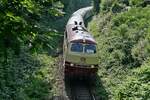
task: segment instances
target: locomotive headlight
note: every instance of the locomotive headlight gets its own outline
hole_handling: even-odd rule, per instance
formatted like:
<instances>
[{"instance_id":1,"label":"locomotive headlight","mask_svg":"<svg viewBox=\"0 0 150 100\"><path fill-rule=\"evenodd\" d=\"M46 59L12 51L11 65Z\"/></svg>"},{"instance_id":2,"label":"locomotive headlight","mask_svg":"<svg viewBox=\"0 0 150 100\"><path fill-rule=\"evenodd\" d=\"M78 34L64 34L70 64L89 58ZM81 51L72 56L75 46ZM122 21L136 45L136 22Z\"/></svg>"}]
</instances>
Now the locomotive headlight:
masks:
<instances>
[{"instance_id":1,"label":"locomotive headlight","mask_svg":"<svg viewBox=\"0 0 150 100\"><path fill-rule=\"evenodd\" d=\"M74 66L75 65L71 63L70 66Z\"/></svg>"},{"instance_id":2,"label":"locomotive headlight","mask_svg":"<svg viewBox=\"0 0 150 100\"><path fill-rule=\"evenodd\" d=\"M94 68L94 65L91 65L91 68Z\"/></svg>"},{"instance_id":3,"label":"locomotive headlight","mask_svg":"<svg viewBox=\"0 0 150 100\"><path fill-rule=\"evenodd\" d=\"M84 38L83 40L84 44L86 41Z\"/></svg>"}]
</instances>

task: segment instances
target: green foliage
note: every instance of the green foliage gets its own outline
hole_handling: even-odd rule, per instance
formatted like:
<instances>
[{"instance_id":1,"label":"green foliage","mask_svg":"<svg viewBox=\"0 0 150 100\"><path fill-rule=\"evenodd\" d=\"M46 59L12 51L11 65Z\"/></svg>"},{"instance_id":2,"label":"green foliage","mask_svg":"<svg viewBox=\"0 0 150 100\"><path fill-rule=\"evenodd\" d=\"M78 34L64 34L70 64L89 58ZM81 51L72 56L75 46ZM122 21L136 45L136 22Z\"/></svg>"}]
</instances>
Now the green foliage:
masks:
<instances>
[{"instance_id":1,"label":"green foliage","mask_svg":"<svg viewBox=\"0 0 150 100\"><path fill-rule=\"evenodd\" d=\"M99 13L100 9L100 4L101 0L93 0L94 11L97 15Z\"/></svg>"},{"instance_id":2,"label":"green foliage","mask_svg":"<svg viewBox=\"0 0 150 100\"><path fill-rule=\"evenodd\" d=\"M99 63L100 68L99 69L98 75L102 82L101 82L109 96L108 96L110 100L148 100L149 96L149 89L150 87L149 82L149 78L148 78L150 74L149 71L150 67L148 58L150 57L150 45L149 47L150 41L150 19L149 21L150 8L149 6L145 7L142 7L137 4L136 5L132 4L131 6L131 2L120 2L123 0L112 0L110 1L102 1L101 6L102 8L100 13L90 22L89 27L91 31L94 35L98 43ZM114 7L118 6L118 5L123 9L118 11L114 10ZM128 7L128 3L131 7L127 10L123 10L127 5ZM147 64L144 64L145 61L147 61ZM106 6L109 5L111 6Z\"/></svg>"},{"instance_id":3,"label":"green foliage","mask_svg":"<svg viewBox=\"0 0 150 100\"><path fill-rule=\"evenodd\" d=\"M108 10L109 11L111 9L112 5L115 1L116 0L102 0L101 5L102 10Z\"/></svg>"},{"instance_id":4,"label":"green foliage","mask_svg":"<svg viewBox=\"0 0 150 100\"><path fill-rule=\"evenodd\" d=\"M121 11L125 11L132 7L143 7L149 4L150 3L145 0L102 0L100 7L101 5L101 11L103 12L107 12L112 11L114 13L120 13Z\"/></svg>"},{"instance_id":5,"label":"green foliage","mask_svg":"<svg viewBox=\"0 0 150 100\"><path fill-rule=\"evenodd\" d=\"M127 12L121 13L116 16L112 17L112 18L108 24L105 29L105 31L101 31L99 38L100 52L100 60L101 64L105 64L106 67L110 67L117 64L118 65L127 66L129 67L140 66L145 59L149 56L149 45L148 47L149 41L147 37L149 34L149 28L150 30L149 23L150 23L149 20L149 7L146 8L134 8ZM103 39L105 36L105 40Z\"/></svg>"},{"instance_id":6,"label":"green foliage","mask_svg":"<svg viewBox=\"0 0 150 100\"><path fill-rule=\"evenodd\" d=\"M130 10L129 12L125 13L119 14L111 20L113 21L112 27L112 31L110 31L111 35L114 35L119 37L123 43L123 44L119 45L122 47L115 49L121 49L125 54L128 58L126 59L125 57L125 61L131 63L127 63L133 66L137 66L143 62L149 55L148 50L149 52L149 48L147 47L149 43L149 39L148 41L147 36L149 34L148 30L150 29L149 24L149 7L145 8L135 8ZM116 42L114 43L113 41L114 45ZM137 58L140 57L142 58ZM124 61L123 58L122 60ZM124 63L123 61L122 63ZM139 53L136 53L137 52Z\"/></svg>"},{"instance_id":7,"label":"green foliage","mask_svg":"<svg viewBox=\"0 0 150 100\"><path fill-rule=\"evenodd\" d=\"M128 4L129 6L129 2L125 0L102 0L101 5L101 11L106 12L112 11L115 12L121 12Z\"/></svg>"},{"instance_id":8,"label":"green foliage","mask_svg":"<svg viewBox=\"0 0 150 100\"><path fill-rule=\"evenodd\" d=\"M48 33L45 32L40 34L39 34L35 36L34 40L32 42L32 46L33 46L30 50L34 52L43 52L43 49L49 52L50 55L56 55L59 51L60 53L61 48L60 45L62 44L60 44L62 40L63 35L60 34L62 33L54 32L46 32Z\"/></svg>"},{"instance_id":9,"label":"green foliage","mask_svg":"<svg viewBox=\"0 0 150 100\"><path fill-rule=\"evenodd\" d=\"M61 48L62 44L63 35L64 27L70 15L74 11L81 7L86 6L90 4L92 0L35 0L0 0L0 58L0 100L50 100L53 95L58 95L58 90L57 84L55 78L57 67L54 66L54 60L57 58L51 58L51 56L55 56ZM64 9L67 13L64 17Z\"/></svg>"},{"instance_id":10,"label":"green foliage","mask_svg":"<svg viewBox=\"0 0 150 100\"><path fill-rule=\"evenodd\" d=\"M133 73L132 76L127 76L127 78L126 78L124 83L121 85L119 85L119 89L117 89L116 98L117 100L119 97L119 100L124 100L129 99L134 100L132 99L139 100L137 99L144 100L148 100L150 97L150 82L149 84L150 78L149 80L150 74L150 62L147 63L149 64L145 64L143 65L139 68L135 69L132 73Z\"/></svg>"},{"instance_id":11,"label":"green foliage","mask_svg":"<svg viewBox=\"0 0 150 100\"><path fill-rule=\"evenodd\" d=\"M136 6L142 4L144 0L129 0L131 6L132 5Z\"/></svg>"},{"instance_id":12,"label":"green foliage","mask_svg":"<svg viewBox=\"0 0 150 100\"><path fill-rule=\"evenodd\" d=\"M16 54L19 54L19 50L21 45L26 45L26 46L30 45L34 45L31 43L34 41L35 37L39 35L41 33L40 28L41 27L37 27L38 22L43 14L46 14L46 12L51 11L49 14L51 16L56 16L54 17L61 16L62 16L61 12L58 10L56 9L58 8L55 3L56 2L60 0L21 0L23 1L12 0L6 1L8 0L2 0L0 3L0 25L0 46L3 48L0 48L0 52L3 52L1 56L5 56L5 63L7 60L7 50L10 49L14 50ZM45 33L48 33L46 29ZM41 42L45 43L43 41L39 41ZM61 9L63 8L58 7ZM36 49L35 47L34 49ZM59 4L60 6L60 3Z\"/></svg>"},{"instance_id":13,"label":"green foliage","mask_svg":"<svg viewBox=\"0 0 150 100\"><path fill-rule=\"evenodd\" d=\"M0 79L1 79L0 84L0 99L3 100L12 100L10 99L17 100L46 100L51 98L53 94L52 89L52 80L53 80L52 76L53 70L51 66L53 66L54 62L54 60L50 57L44 54L36 55L38 54L32 54L24 53L27 51L21 51L21 53L18 57L11 54L9 56L8 62L6 65L2 65L2 63L0 63L0 74L1 72Z\"/></svg>"}]
</instances>

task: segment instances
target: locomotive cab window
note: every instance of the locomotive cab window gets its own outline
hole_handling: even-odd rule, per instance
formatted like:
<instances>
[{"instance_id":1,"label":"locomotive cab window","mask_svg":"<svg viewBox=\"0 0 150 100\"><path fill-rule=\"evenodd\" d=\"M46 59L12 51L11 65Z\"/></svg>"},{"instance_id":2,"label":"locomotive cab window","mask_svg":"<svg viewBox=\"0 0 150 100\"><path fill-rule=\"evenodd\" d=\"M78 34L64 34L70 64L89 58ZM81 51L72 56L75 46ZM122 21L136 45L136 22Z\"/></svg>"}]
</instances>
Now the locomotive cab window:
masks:
<instances>
[{"instance_id":1,"label":"locomotive cab window","mask_svg":"<svg viewBox=\"0 0 150 100\"><path fill-rule=\"evenodd\" d=\"M96 45L92 44L88 44L84 46L84 52L89 54L93 54L96 53Z\"/></svg>"},{"instance_id":2,"label":"locomotive cab window","mask_svg":"<svg viewBox=\"0 0 150 100\"><path fill-rule=\"evenodd\" d=\"M73 52L77 52L91 54L95 54L96 52L96 45L94 44L88 44L76 43L72 43L71 46L71 51Z\"/></svg>"},{"instance_id":3,"label":"locomotive cab window","mask_svg":"<svg viewBox=\"0 0 150 100\"><path fill-rule=\"evenodd\" d=\"M71 51L74 52L83 52L83 44L79 43L72 43L71 47Z\"/></svg>"}]
</instances>

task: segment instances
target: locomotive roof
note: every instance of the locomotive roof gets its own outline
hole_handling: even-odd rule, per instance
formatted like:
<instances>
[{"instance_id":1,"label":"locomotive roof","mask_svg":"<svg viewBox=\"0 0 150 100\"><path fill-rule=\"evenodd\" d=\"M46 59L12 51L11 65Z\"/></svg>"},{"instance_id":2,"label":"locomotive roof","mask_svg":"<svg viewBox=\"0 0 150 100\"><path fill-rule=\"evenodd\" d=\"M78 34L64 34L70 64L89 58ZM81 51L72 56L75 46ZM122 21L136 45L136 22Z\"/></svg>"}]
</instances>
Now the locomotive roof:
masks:
<instances>
[{"instance_id":1,"label":"locomotive roof","mask_svg":"<svg viewBox=\"0 0 150 100\"><path fill-rule=\"evenodd\" d=\"M84 24L84 23L83 19L86 15L87 12L92 10L94 8L91 6L89 7L82 8L73 13L68 22L67 25L72 24L74 24L74 21L79 22L77 23L82 22L83 24L81 25L85 27Z\"/></svg>"},{"instance_id":2,"label":"locomotive roof","mask_svg":"<svg viewBox=\"0 0 150 100\"><path fill-rule=\"evenodd\" d=\"M91 43L96 44L96 42L92 36L84 27L75 25L74 24L70 24L66 26L67 36L68 42L83 42L83 41L87 43Z\"/></svg>"},{"instance_id":3,"label":"locomotive roof","mask_svg":"<svg viewBox=\"0 0 150 100\"><path fill-rule=\"evenodd\" d=\"M74 16L72 16L69 20L67 24L68 25L72 24L76 24L79 25L79 23L82 23L82 26L85 27L84 22L82 16L78 15Z\"/></svg>"},{"instance_id":4,"label":"locomotive roof","mask_svg":"<svg viewBox=\"0 0 150 100\"><path fill-rule=\"evenodd\" d=\"M78 10L71 15L78 15L82 16L83 19L84 17L89 10L90 12L93 8L93 6L89 6L91 7L85 7Z\"/></svg>"}]
</instances>

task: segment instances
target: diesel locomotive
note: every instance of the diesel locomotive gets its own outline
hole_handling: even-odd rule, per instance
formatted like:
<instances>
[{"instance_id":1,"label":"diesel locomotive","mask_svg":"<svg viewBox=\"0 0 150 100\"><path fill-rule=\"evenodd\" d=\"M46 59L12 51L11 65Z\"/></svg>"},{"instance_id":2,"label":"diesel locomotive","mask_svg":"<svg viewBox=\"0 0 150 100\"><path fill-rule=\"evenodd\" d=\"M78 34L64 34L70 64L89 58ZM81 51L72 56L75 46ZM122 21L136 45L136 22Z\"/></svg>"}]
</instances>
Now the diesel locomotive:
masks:
<instances>
[{"instance_id":1,"label":"diesel locomotive","mask_svg":"<svg viewBox=\"0 0 150 100\"><path fill-rule=\"evenodd\" d=\"M84 19L88 18L92 13L92 7L84 7L86 8L82 8L73 13L69 20L68 20L64 34L63 52L63 56L65 69L65 73L71 75L86 75L94 73L96 73L98 68L98 58L97 49L97 45L95 40L91 34L86 28L84 23Z\"/></svg>"}]
</instances>

